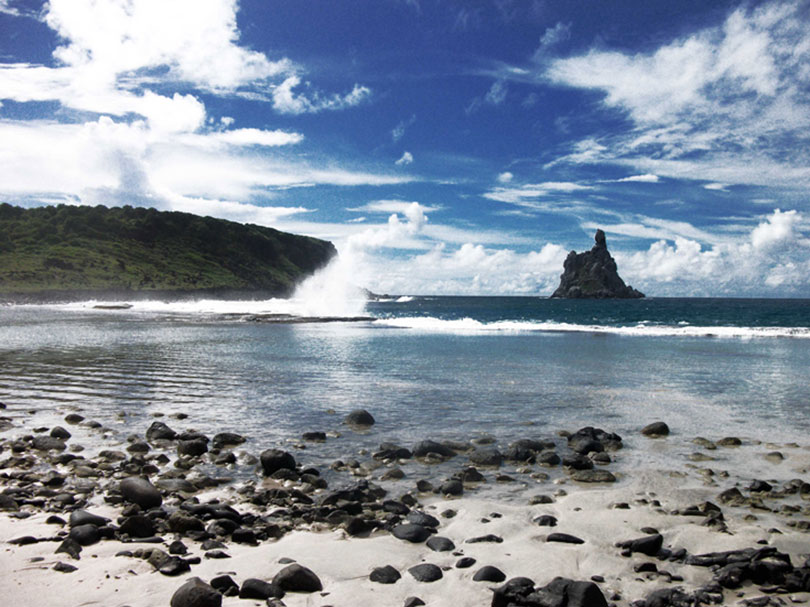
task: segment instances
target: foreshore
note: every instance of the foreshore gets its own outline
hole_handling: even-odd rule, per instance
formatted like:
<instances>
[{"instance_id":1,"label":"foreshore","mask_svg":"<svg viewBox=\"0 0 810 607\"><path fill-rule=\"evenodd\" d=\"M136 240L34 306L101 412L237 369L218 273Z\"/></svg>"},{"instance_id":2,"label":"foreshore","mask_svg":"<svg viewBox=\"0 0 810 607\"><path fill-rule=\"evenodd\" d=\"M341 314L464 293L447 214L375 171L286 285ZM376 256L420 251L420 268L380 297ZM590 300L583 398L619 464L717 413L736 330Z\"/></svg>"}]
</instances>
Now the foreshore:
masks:
<instances>
[{"instance_id":1,"label":"foreshore","mask_svg":"<svg viewBox=\"0 0 810 607\"><path fill-rule=\"evenodd\" d=\"M680 435L677 428L653 427L627 441L605 428L563 429L551 436L534 436L528 427L526 439L502 445L495 438L461 441L423 441L413 445L382 444L376 452L353 449L327 467L311 468L307 459L339 431L350 446L352 432L368 431L370 419L359 414L327 432L306 432L281 445L255 445L248 428L206 436L194 431L194 416L158 417L148 425L127 427L127 437L71 410L28 411L23 403L8 403L0 412L0 566L6 605L199 606L213 605L368 606L597 606L602 605L659 607L703 604L782 605L810 601L810 483L810 445L759 442L772 437L697 437ZM644 468L644 451L673 453L668 467ZM192 577L201 580L190 593Z\"/></svg>"}]
</instances>

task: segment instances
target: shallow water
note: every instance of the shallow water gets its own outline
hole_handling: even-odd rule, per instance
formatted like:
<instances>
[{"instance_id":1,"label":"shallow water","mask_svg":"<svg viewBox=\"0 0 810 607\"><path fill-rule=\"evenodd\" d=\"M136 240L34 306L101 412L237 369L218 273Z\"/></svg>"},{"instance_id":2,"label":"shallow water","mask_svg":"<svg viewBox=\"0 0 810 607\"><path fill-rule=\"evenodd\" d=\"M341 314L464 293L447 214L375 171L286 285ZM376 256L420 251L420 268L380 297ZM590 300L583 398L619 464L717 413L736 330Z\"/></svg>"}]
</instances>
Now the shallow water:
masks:
<instances>
[{"instance_id":1,"label":"shallow water","mask_svg":"<svg viewBox=\"0 0 810 607\"><path fill-rule=\"evenodd\" d=\"M367 322L292 325L251 322L248 314L278 311L277 302L140 303L128 310L98 310L89 305L0 307L0 402L54 412L54 422L74 407L123 435L143 433L155 414L189 413L190 419L177 425L211 433L230 429L250 436L252 451L296 439L309 430L335 431L343 434L306 450L313 463L324 463L392 439L409 446L421 438L465 439L490 434L503 446L520 437L555 438L557 431L592 424L623 435L629 447L644 446L624 458L631 465L665 466L672 454L637 438L640 426L663 418L680 437L736 435L779 442L804 441L810 427L810 399L806 398L810 363L810 301L646 300L639 302L585 302L540 300L532 298L415 298L370 304L366 311L382 320ZM378 422L367 434L355 434L340 423L344 414L357 407L370 410ZM712 327L685 333L684 327Z\"/></svg>"}]
</instances>

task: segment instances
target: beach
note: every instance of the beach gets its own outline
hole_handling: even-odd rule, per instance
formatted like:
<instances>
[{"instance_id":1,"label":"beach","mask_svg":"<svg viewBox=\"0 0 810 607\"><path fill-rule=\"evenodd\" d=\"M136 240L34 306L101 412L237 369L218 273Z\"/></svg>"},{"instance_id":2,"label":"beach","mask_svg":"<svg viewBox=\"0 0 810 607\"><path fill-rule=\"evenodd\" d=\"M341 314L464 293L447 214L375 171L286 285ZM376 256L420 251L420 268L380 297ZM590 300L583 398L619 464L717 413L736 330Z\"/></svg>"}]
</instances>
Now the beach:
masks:
<instances>
[{"instance_id":1,"label":"beach","mask_svg":"<svg viewBox=\"0 0 810 607\"><path fill-rule=\"evenodd\" d=\"M577 428L560 428L556 435L539 437L527 428L526 452L494 441L429 443L426 455L415 457L420 445L384 446L375 452L353 446L351 436L363 437L369 430L337 419L325 436L298 437L283 444L255 445L248 433L206 437L194 431L194 416L155 416L149 426L127 427L129 438L82 417L75 407L36 411L20 403L6 403L0 455L3 501L0 516L0 561L9 605L165 605L189 577L209 582L229 575L239 592L250 578L267 583L294 561L313 573L322 588L306 592L286 591L281 599L222 597L221 605L417 605L414 596L428 605L495 605L496 590L515 577L529 578L540 589L559 577L594 586L609 605L680 605L677 592L662 602L652 593L677 589L694 602L695 593L726 604L788 604L808 601L807 572L810 486L806 482L810 459L810 444L767 442L769 437L689 437L673 427L666 436L636 436L618 443L608 427L591 449L577 442ZM768 576L718 583L720 565L706 566L700 554L769 549L790 562ZM307 465L309 454L339 434L347 453L328 469L314 470ZM144 478L160 494L160 505L135 506L120 484L126 478ZM71 525L71 514L80 511L104 517L89 541ZM630 451L663 451L671 460L668 467L643 468ZM611 472L614 482L578 482L578 469ZM390 565L400 577L390 584L371 580L373 570ZM418 581L409 570L422 563L432 565L416 575L442 576L434 581ZM72 535L87 543L74 555L62 545ZM484 566L495 567L502 575L486 570L493 581L473 581ZM651 543L617 545L646 537ZM63 417L58 431L52 425L55 414ZM289 455L295 464L275 469ZM146 531L132 524L149 518ZM508 462L503 454L526 459ZM548 456L556 453L568 467Z\"/></svg>"}]
</instances>

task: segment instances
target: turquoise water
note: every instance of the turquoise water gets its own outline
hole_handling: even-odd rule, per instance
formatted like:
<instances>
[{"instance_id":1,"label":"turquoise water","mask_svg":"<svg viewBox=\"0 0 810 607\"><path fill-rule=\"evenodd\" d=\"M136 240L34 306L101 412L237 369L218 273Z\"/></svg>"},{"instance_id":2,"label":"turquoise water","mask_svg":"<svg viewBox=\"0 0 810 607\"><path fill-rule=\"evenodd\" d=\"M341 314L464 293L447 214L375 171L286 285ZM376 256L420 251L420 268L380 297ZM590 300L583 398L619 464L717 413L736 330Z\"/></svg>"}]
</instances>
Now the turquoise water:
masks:
<instances>
[{"instance_id":1,"label":"turquoise water","mask_svg":"<svg viewBox=\"0 0 810 607\"><path fill-rule=\"evenodd\" d=\"M348 323L272 324L252 321L248 313L272 311L274 302L138 305L128 310L95 310L90 305L0 307L0 400L11 406L52 410L56 419L75 409L122 434L142 433L157 413L188 413L184 426L208 432L235 430L250 436L253 449L297 439L303 431L320 430L343 434L309 450L310 457L324 461L364 447L372 450L383 440L397 440L407 445L425 437L463 439L489 433L502 445L524 436L555 436L557 431L593 424L632 437L644 423L663 418L679 435L719 437L732 434L769 440L804 440L810 428L810 300L711 300L559 301L532 298L409 298L368 304L366 312L380 320ZM342 415L355 408L369 409L379 422L365 435L353 435L341 425Z\"/></svg>"}]
</instances>

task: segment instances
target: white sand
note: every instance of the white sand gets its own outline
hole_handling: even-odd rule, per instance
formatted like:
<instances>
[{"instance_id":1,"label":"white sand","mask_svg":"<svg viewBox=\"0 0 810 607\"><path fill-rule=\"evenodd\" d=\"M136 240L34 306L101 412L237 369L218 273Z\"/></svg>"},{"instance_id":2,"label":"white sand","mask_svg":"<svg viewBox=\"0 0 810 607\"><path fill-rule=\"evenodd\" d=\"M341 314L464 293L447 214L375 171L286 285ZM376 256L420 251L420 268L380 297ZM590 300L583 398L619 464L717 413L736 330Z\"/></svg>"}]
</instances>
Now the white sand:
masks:
<instances>
[{"instance_id":1,"label":"white sand","mask_svg":"<svg viewBox=\"0 0 810 607\"><path fill-rule=\"evenodd\" d=\"M401 606L407 596L418 596L431 606L489 605L494 584L473 582L471 577L482 565L494 565L511 577L526 576L543 585L558 575L585 581L595 574L606 578L600 586L608 599L614 592L623 596L616 604L625 605L668 583L661 576L633 573L633 564L651 560L661 569L684 577L683 586L694 589L712 579L709 569L655 560L641 555L623 558L614 542L642 536L641 527L655 527L664 535L665 547L686 548L691 554L753 547L761 539L792 555L795 565L803 561L800 555L810 550L810 535L789 529L776 514L759 512L757 521L742 520L750 509L723 507L730 533L722 533L699 525L701 517L675 516L664 512L710 499L716 502L718 487L702 487L664 472L639 474L628 487L579 487L570 482L560 486L570 493L549 504L529 506L473 497L451 500L429 498L426 509L442 521L438 534L454 541L457 551L478 561L471 569L453 569L457 554L433 552L423 544L408 544L384 532L367 539L347 538L342 531L297 531L257 547L229 544L227 551L233 558L224 560L205 559L187 575L171 579L154 571L145 560L113 556L118 550L153 546L104 541L84 549L78 562L63 554L53 554L58 543L46 542L25 546L3 545L0 549L0 570L4 584L4 605L66 607L93 605L143 607L168 604L171 594L191 575L207 580L226 572L239 583L251 576L269 581L284 565L277 563L281 557L292 558L316 572L324 586L324 593L287 595L283 602L290 606ZM25 520L11 519L5 514L0 515L0 541L27 535L50 537L60 528L43 524L47 514L37 514ZM422 561L448 568L442 580L428 584L416 582L406 570ZM393 586L369 582L368 575L375 566L394 565L404 576ZM545 536L552 531L571 533L586 541L581 545L546 543ZM530 521L539 514L550 514L560 519L556 528L540 527ZM490 533L503 537L503 543L464 544L466 539ZM59 560L79 567L77 571L65 574L50 569ZM224 606L262 604L235 598L223 598ZM99 505L89 510L114 518L117 510ZM185 539L191 554L203 555L198 544ZM641 499L659 499L662 509L635 501ZM453 519L444 518L439 514L450 507L458 513ZM630 502L630 510L610 507L616 502ZM771 526L781 529L783 535L767 533ZM797 595L793 599L806 602L808 595ZM746 594L758 594L753 587Z\"/></svg>"}]
</instances>

